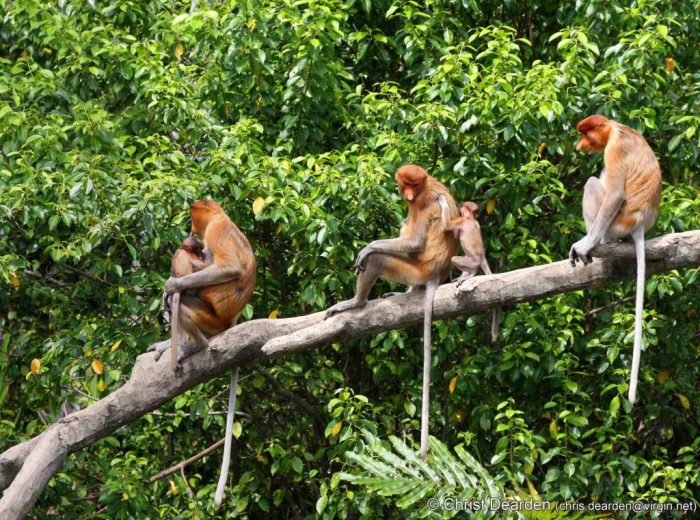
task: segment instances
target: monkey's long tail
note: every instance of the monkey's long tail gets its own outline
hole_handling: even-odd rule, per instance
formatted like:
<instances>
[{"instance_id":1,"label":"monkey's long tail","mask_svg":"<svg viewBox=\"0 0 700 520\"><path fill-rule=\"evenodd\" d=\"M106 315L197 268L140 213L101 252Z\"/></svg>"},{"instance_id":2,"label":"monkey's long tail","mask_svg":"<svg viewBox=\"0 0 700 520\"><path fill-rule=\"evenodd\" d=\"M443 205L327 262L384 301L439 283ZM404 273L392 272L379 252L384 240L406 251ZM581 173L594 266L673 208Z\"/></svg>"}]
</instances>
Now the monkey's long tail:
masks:
<instances>
[{"instance_id":1,"label":"monkey's long tail","mask_svg":"<svg viewBox=\"0 0 700 520\"><path fill-rule=\"evenodd\" d=\"M424 353L423 376L421 423L421 458L426 461L428 449L429 421L430 387L431 357L431 330L433 299L439 283L437 280L430 280L426 285L424 300Z\"/></svg>"},{"instance_id":2,"label":"monkey's long tail","mask_svg":"<svg viewBox=\"0 0 700 520\"><path fill-rule=\"evenodd\" d=\"M171 317L170 321L171 325L171 343L170 347L171 361L171 368L175 371L178 367L178 351L180 331L179 313L180 309L180 292L176 292L172 294L171 307Z\"/></svg>"},{"instance_id":3,"label":"monkey's long tail","mask_svg":"<svg viewBox=\"0 0 700 520\"><path fill-rule=\"evenodd\" d=\"M235 411L237 387L238 383L239 367L235 367L231 372L228 410L226 424L224 450L221 472L215 495L215 505L217 508L221 505L227 480L231 454L232 432Z\"/></svg>"},{"instance_id":4,"label":"monkey's long tail","mask_svg":"<svg viewBox=\"0 0 700 520\"><path fill-rule=\"evenodd\" d=\"M492 344L497 344L499 341L499 324L501 317L502 312L500 306L495 308L494 309L492 314L491 335ZM481 262L481 267L485 274L489 275L493 274L489 266L485 256L484 256Z\"/></svg>"},{"instance_id":5,"label":"monkey's long tail","mask_svg":"<svg viewBox=\"0 0 700 520\"><path fill-rule=\"evenodd\" d=\"M501 317L501 306L494 308L492 313L491 336L492 344L497 344L499 341L499 324Z\"/></svg>"},{"instance_id":6,"label":"monkey's long tail","mask_svg":"<svg viewBox=\"0 0 700 520\"><path fill-rule=\"evenodd\" d=\"M644 238L644 227L642 223L632 234L634 242L637 267L636 298L635 307L635 322L633 354L631 372L631 378L629 387L628 398L631 404L635 404L642 344L643 332L643 306L645 286L645 261Z\"/></svg>"}]
</instances>

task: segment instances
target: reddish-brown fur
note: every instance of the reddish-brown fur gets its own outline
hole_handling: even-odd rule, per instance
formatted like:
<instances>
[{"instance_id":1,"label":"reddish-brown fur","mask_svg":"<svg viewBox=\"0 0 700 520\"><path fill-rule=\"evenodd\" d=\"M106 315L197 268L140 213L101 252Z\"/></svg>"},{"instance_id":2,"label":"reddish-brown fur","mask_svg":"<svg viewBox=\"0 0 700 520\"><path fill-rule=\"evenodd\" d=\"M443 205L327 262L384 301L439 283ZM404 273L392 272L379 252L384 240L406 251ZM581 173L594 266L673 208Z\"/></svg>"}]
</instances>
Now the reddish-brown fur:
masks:
<instances>
[{"instance_id":1,"label":"reddish-brown fur","mask_svg":"<svg viewBox=\"0 0 700 520\"><path fill-rule=\"evenodd\" d=\"M653 225L660 203L662 184L660 168L653 151L642 136L632 128L599 115L593 115L578 123L577 130L582 134L576 149L592 152L604 151L604 159L606 171L603 183L608 187L624 180L625 201L611 225L609 233L613 236L627 236L643 219L646 231Z\"/></svg>"},{"instance_id":2,"label":"reddish-brown fur","mask_svg":"<svg viewBox=\"0 0 700 520\"><path fill-rule=\"evenodd\" d=\"M256 264L252 249L246 237L225 213L219 204L211 200L202 200L193 203L190 210L192 225L192 232L201 236L205 245L210 250L213 265L239 265L242 272L241 276L227 282L199 289L197 295L206 305L192 309L192 318L206 336L210 336L227 330L251 297L254 289Z\"/></svg>"},{"instance_id":3,"label":"reddish-brown fur","mask_svg":"<svg viewBox=\"0 0 700 520\"><path fill-rule=\"evenodd\" d=\"M408 217L401 231L400 237L409 236L421 227L421 221L428 220L428 226L425 248L411 260L392 258L390 262L391 272L384 274L386 278L410 285L421 285L438 274L441 281L447 278L451 269L450 259L457 253L458 243L453 233L445 233L440 224L441 208L436 199L441 193L446 196L452 215L457 214L456 205L453 198L445 186L419 166L413 165L404 165L396 171L396 180L402 196L409 202Z\"/></svg>"}]
</instances>

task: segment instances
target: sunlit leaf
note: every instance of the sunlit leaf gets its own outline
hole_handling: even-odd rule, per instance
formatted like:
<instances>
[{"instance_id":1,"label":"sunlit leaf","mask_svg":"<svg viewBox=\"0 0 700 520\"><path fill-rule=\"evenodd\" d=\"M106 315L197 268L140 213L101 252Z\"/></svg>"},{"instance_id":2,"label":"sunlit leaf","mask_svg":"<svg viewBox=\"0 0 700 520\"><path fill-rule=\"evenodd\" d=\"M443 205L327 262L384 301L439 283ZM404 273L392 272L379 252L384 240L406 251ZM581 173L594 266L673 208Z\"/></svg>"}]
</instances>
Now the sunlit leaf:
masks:
<instances>
[{"instance_id":1,"label":"sunlit leaf","mask_svg":"<svg viewBox=\"0 0 700 520\"><path fill-rule=\"evenodd\" d=\"M488 215L492 214L495 209L496 205L496 199L490 199L487 203L486 207L486 211Z\"/></svg>"},{"instance_id":2,"label":"sunlit leaf","mask_svg":"<svg viewBox=\"0 0 700 520\"><path fill-rule=\"evenodd\" d=\"M264 198L260 197L259 197L254 200L252 207L253 211L253 214L257 216L262 210L265 204L265 202Z\"/></svg>"},{"instance_id":3,"label":"sunlit leaf","mask_svg":"<svg viewBox=\"0 0 700 520\"><path fill-rule=\"evenodd\" d=\"M342 422L337 422L334 426L331 431L331 436L336 436L341 431L342 427Z\"/></svg>"}]
</instances>

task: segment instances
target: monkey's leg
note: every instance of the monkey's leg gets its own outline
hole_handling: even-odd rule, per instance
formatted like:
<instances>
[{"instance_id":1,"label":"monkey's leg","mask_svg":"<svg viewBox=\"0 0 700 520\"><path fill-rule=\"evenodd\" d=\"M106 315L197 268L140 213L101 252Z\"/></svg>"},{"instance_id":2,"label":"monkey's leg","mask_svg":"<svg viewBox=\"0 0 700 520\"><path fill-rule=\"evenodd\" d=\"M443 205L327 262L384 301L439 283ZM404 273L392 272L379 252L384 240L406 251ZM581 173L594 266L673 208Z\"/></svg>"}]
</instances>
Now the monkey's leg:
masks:
<instances>
[{"instance_id":1,"label":"monkey's leg","mask_svg":"<svg viewBox=\"0 0 700 520\"><path fill-rule=\"evenodd\" d=\"M632 233L635 249L637 265L636 297L635 306L635 322L633 354L631 372L631 377L628 395L629 403L634 404L636 400L636 393L643 335L643 305L645 286L645 261L644 238L644 224L642 221Z\"/></svg>"},{"instance_id":2,"label":"monkey's leg","mask_svg":"<svg viewBox=\"0 0 700 520\"><path fill-rule=\"evenodd\" d=\"M193 318L193 314L197 312L206 312L201 309L193 309L186 305L182 302L180 306L180 324L183 330L190 336L190 340L181 344L177 357L177 362L180 363L185 359L205 348L208 347L209 343L207 338L200 329Z\"/></svg>"},{"instance_id":3,"label":"monkey's leg","mask_svg":"<svg viewBox=\"0 0 700 520\"><path fill-rule=\"evenodd\" d=\"M329 308L326 312L325 318L331 317L335 314L356 308L364 307L368 300L368 296L371 288L384 269L385 257L380 254L373 254L366 259L366 268L358 273L355 295L352 299L340 302Z\"/></svg>"},{"instance_id":4,"label":"monkey's leg","mask_svg":"<svg viewBox=\"0 0 700 520\"><path fill-rule=\"evenodd\" d=\"M180 333L181 329L180 322L180 293L177 292L172 295L171 320L171 341L170 345L171 357L171 368L175 371L180 368L178 361L178 345L180 341Z\"/></svg>"},{"instance_id":5,"label":"monkey's leg","mask_svg":"<svg viewBox=\"0 0 700 520\"><path fill-rule=\"evenodd\" d=\"M451 261L452 265L456 267L462 271L462 275L457 280L458 284L473 277L476 273L480 265L479 261L469 256L452 256Z\"/></svg>"},{"instance_id":6,"label":"monkey's leg","mask_svg":"<svg viewBox=\"0 0 700 520\"><path fill-rule=\"evenodd\" d=\"M499 340L499 325L501 314L501 307L499 306L494 308L492 314L491 335L491 339L493 344L497 344ZM481 268L486 275L491 275L492 273L485 257L485 255L481 262Z\"/></svg>"},{"instance_id":7,"label":"monkey's leg","mask_svg":"<svg viewBox=\"0 0 700 520\"><path fill-rule=\"evenodd\" d=\"M422 401L421 420L421 457L425 461L427 457L428 446L429 424L430 388L431 356L431 334L432 314L433 300L439 283L438 279L427 281L424 299L424 352L423 375Z\"/></svg>"},{"instance_id":8,"label":"monkey's leg","mask_svg":"<svg viewBox=\"0 0 700 520\"><path fill-rule=\"evenodd\" d=\"M605 197L606 190L601 181L595 177L590 177L586 183L584 188L583 203L583 216L586 228L586 232L588 233L593 225Z\"/></svg>"}]
</instances>

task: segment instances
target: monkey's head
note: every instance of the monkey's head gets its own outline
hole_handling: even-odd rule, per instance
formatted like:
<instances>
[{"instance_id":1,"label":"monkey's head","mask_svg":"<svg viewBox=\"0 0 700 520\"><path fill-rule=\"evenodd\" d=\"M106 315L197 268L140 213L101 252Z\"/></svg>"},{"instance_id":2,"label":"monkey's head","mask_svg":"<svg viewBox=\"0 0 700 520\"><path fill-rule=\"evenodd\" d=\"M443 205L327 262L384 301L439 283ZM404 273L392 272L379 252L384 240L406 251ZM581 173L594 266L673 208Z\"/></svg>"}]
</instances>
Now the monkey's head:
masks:
<instances>
[{"instance_id":1,"label":"monkey's head","mask_svg":"<svg viewBox=\"0 0 700 520\"><path fill-rule=\"evenodd\" d=\"M191 232L202 236L210 221L217 215L223 214L223 210L217 202L207 199L206 199L193 202L190 208L191 224Z\"/></svg>"},{"instance_id":2,"label":"monkey's head","mask_svg":"<svg viewBox=\"0 0 700 520\"><path fill-rule=\"evenodd\" d=\"M415 165L403 165L397 171L395 177L398 186L403 198L410 203L414 201L421 192L425 186L428 175L424 169Z\"/></svg>"},{"instance_id":3,"label":"monkey's head","mask_svg":"<svg viewBox=\"0 0 700 520\"><path fill-rule=\"evenodd\" d=\"M580 134L580 139L575 150L584 150L590 152L598 152L604 150L607 144L611 127L610 121L602 115L593 115L584 119L577 124L577 130Z\"/></svg>"},{"instance_id":4,"label":"monkey's head","mask_svg":"<svg viewBox=\"0 0 700 520\"><path fill-rule=\"evenodd\" d=\"M200 257L203 255L204 243L199 238L192 236L188 236L183 242L181 247L186 251L191 254Z\"/></svg>"},{"instance_id":5,"label":"monkey's head","mask_svg":"<svg viewBox=\"0 0 700 520\"><path fill-rule=\"evenodd\" d=\"M477 204L471 201L466 201L461 204L459 209L461 216L470 219L477 219L479 214L479 208Z\"/></svg>"}]
</instances>

